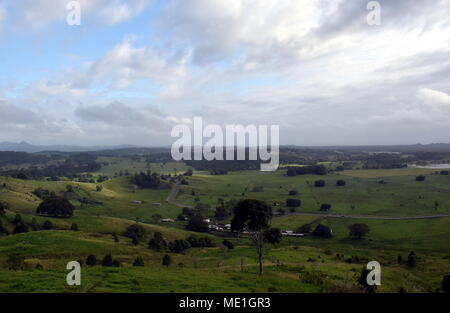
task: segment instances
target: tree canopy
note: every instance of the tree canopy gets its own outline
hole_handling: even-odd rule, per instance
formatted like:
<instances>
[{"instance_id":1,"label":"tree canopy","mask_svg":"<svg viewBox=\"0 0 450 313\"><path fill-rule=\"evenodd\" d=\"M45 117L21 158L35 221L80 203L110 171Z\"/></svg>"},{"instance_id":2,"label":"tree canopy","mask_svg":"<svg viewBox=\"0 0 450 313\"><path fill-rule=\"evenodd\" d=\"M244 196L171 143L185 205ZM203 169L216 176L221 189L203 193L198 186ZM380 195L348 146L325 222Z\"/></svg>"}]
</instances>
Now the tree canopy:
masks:
<instances>
[{"instance_id":1,"label":"tree canopy","mask_svg":"<svg viewBox=\"0 0 450 313\"><path fill-rule=\"evenodd\" d=\"M66 217L64 218L72 217L75 208L67 199L60 197L51 197L44 200L40 203L36 211L37 214L41 215L57 217Z\"/></svg>"}]
</instances>

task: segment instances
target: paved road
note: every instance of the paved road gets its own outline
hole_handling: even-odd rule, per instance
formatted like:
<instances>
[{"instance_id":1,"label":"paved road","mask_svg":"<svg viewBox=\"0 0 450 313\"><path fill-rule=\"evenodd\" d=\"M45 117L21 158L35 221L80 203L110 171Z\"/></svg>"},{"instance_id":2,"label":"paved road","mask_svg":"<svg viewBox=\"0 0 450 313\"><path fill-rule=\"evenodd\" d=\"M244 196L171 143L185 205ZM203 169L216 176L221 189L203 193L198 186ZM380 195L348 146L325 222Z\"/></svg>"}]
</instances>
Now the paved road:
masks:
<instances>
[{"instance_id":1,"label":"paved road","mask_svg":"<svg viewBox=\"0 0 450 313\"><path fill-rule=\"evenodd\" d=\"M316 213L310 213L306 212L298 213L288 213L282 216L291 215L311 216L324 217L334 218L357 219L384 220L406 220L429 219L434 219L439 218L450 217L450 214L441 214L422 216L383 216L361 215L354 215L338 214ZM187 207L192 208L192 205L187 205L181 204L176 202L176 197L180 189L180 185L177 184L173 186L171 193L166 200L169 204L175 205L179 207Z\"/></svg>"},{"instance_id":2,"label":"paved road","mask_svg":"<svg viewBox=\"0 0 450 313\"><path fill-rule=\"evenodd\" d=\"M450 214L443 214L423 216L378 216L364 215L366 216L358 215L335 214L308 213L306 212L304 213L290 213L285 215L293 215L312 216L325 217L336 218L359 219L385 220L404 220L427 219L433 219L437 218L450 217Z\"/></svg>"}]
</instances>

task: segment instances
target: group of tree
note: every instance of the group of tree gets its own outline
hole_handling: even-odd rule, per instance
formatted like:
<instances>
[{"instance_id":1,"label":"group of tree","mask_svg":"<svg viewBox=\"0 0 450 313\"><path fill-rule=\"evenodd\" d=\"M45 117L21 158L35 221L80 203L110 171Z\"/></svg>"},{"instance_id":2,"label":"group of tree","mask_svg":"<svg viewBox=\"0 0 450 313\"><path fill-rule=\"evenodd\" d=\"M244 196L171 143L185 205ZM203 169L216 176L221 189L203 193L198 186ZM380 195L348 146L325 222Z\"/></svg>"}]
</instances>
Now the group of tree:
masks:
<instances>
[{"instance_id":1,"label":"group of tree","mask_svg":"<svg viewBox=\"0 0 450 313\"><path fill-rule=\"evenodd\" d=\"M75 208L70 202L70 201L65 198L56 196L51 197L47 198L40 203L35 212L39 215L67 218L72 217Z\"/></svg>"},{"instance_id":2,"label":"group of tree","mask_svg":"<svg viewBox=\"0 0 450 313\"><path fill-rule=\"evenodd\" d=\"M150 170L145 173L143 172L138 173L133 176L132 180L134 184L141 188L153 189L157 189L168 188L169 186L168 182L164 181L161 176L157 173L152 173Z\"/></svg>"},{"instance_id":3,"label":"group of tree","mask_svg":"<svg viewBox=\"0 0 450 313\"><path fill-rule=\"evenodd\" d=\"M320 165L303 166L293 167L289 167L287 170L287 176L308 175L325 175L329 172L326 166L319 164Z\"/></svg>"}]
</instances>

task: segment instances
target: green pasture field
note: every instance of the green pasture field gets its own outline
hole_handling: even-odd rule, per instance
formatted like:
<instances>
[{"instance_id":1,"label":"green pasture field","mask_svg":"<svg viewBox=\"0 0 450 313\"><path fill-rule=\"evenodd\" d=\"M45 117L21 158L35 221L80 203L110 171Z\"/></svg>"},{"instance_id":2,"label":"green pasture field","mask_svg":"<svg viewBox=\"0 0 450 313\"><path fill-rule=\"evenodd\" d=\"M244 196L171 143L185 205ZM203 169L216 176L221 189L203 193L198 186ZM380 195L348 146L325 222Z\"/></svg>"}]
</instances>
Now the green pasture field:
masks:
<instances>
[{"instance_id":1,"label":"green pasture field","mask_svg":"<svg viewBox=\"0 0 450 313\"><path fill-rule=\"evenodd\" d=\"M190 248L182 254L169 253L174 260L169 268L162 266L161 261L166 252L156 252L148 248L147 241L154 232L161 231L167 241L185 238L193 233L181 229L179 223L155 225L151 217L155 212L166 218L176 218L184 204L206 203L213 208L222 200L252 198L280 204L273 209L287 209L284 204L287 198L302 199L302 205L297 212L318 214L321 203L328 203L333 206L329 213L363 216L412 216L450 213L450 177L419 169L373 170L349 171L323 176L314 175L287 177L284 169L274 173L254 171L231 172L227 175L210 175L204 172L194 172L194 176L186 178L190 185L183 185L176 199L177 205L165 202L172 189L152 190L135 189L128 177L118 177L99 184L60 181L56 182L24 180L0 177L0 200L8 202L9 206L6 216L2 217L3 225L11 232L14 226L10 223L16 213L20 213L27 224L34 217L40 225L47 219L53 222L56 230L38 231L0 237L0 292L360 292L354 281L368 260L378 260L382 265L382 283L379 292L398 292L401 288L408 292L435 292L439 287L443 277L450 270L450 218L402 220L383 220L295 215L275 216L271 225L286 230L294 230L306 223L329 225L333 230L333 238L326 239L309 236L298 238L286 237L276 246L266 245L265 272L261 278L258 274L256 250L247 236L227 238L236 244L234 250L227 250L221 244L224 234L209 234L217 246L213 248ZM74 197L71 201L77 207L73 218L63 219L35 216L35 209L41 201L30 192L39 187L62 194L70 183L75 189L76 195L103 202L95 205L83 205ZM66 262L85 258L94 253L100 261L107 252L122 263L121 268L82 267L82 286L77 288L65 286ZM148 238L135 247L123 234L126 227L137 221L148 230ZM365 223L371 229L365 239L356 240L348 238L348 226L354 223ZM8 270L6 263L8 256L14 254L24 255L26 268L19 271ZM400 254L406 261L408 253L413 250L418 255L418 265L413 268L404 263L397 265L397 258ZM146 265L142 268L131 267L136 256L142 256ZM318 178L326 181L326 187L317 188L312 185ZM343 178L347 183L345 187L336 187L335 181ZM426 173L425 182L415 182L415 176ZM77 223L80 231L69 231L71 223ZM298 190L299 196L288 196L289 190ZM119 243L114 242L111 233L118 233ZM254 192L254 186L262 186L264 191ZM35 270L35 264L41 264L44 270ZM104 186L101 192L96 191L97 184Z\"/></svg>"}]
</instances>

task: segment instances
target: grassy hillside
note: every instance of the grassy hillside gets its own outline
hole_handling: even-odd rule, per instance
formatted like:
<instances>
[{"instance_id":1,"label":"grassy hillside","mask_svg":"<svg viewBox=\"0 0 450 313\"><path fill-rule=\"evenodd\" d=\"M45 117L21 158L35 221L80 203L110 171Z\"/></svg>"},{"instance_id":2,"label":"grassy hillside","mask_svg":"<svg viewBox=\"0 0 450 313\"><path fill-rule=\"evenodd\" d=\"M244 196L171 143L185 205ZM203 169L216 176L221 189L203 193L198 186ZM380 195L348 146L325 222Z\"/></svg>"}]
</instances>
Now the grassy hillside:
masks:
<instances>
[{"instance_id":1,"label":"grassy hillside","mask_svg":"<svg viewBox=\"0 0 450 313\"><path fill-rule=\"evenodd\" d=\"M378 290L382 292L397 292L401 288L409 292L426 292L435 291L450 267L450 249L448 245L450 218L418 220L382 220L294 215L278 216L273 219L272 226L291 231L307 223L329 225L333 231L333 238L326 239L310 236L299 238L286 238L276 246L266 245L265 273L261 278L257 274L257 254L249 238L245 236L237 238L229 234L217 233L208 235L217 245L212 248L191 248L180 254L152 251L147 245L149 238L156 232L161 232L167 241L186 238L193 233L184 230L181 223L156 225L152 218L152 214L175 218L181 211L181 204L195 205L200 202L215 207L220 200L251 198L281 203L273 209L286 208L284 204L287 198L301 199L303 203L297 212L318 214L321 203L332 204L331 213L364 216L408 216L442 214L450 214L450 177L428 172L425 182L415 182L415 176L426 173L418 168L397 170L350 171L324 176L314 175L287 177L282 170L272 174L255 171L234 172L219 177L196 171L193 177L187 177L188 185L183 185L176 199L177 205L165 202L172 190L143 190L134 188L129 177L118 177L99 184L64 181L55 182L24 180L0 177L0 200L10 204L6 216L2 217L4 227L11 233L14 227L12 221L16 213L21 213L26 224L35 218L40 226L48 219L53 222L55 230L43 230L7 236L0 236L0 292L261 292L347 292L362 291L355 286L356 278L368 260L378 260L382 265L382 285ZM32 192L39 187L68 197L76 208L74 218L62 219L36 216L35 211L40 201ZM70 288L65 285L65 265L71 260L84 260L92 253L100 260L109 253L123 265L119 268L82 267L82 287ZM122 233L137 220L147 230L147 238L136 246ZM348 238L348 226L354 223L365 223L371 229L365 240L353 240ZM7 260L13 253L25 257L25 269L20 271L8 271ZM418 257L417 267L410 267L404 262L398 265L397 258L400 254L405 261L410 250L415 251ZM235 244L234 250L228 250L220 244L225 237ZM172 265L167 268L161 264L164 254L172 255ZM143 268L132 267L136 256L141 256L146 264ZM312 185L318 178L326 181L326 187L317 188ZM337 179L344 179L347 183L345 187L334 186ZM94 200L93 204L81 204L80 198ZM299 196L288 196L289 190L298 190ZM70 231L71 223L76 223L80 231ZM119 242L114 241L112 233L118 234ZM75 190L66 194L68 184ZM255 186L262 186L262 191L254 191ZM36 270L36 264L42 265L44 269ZM100 192L96 191L98 185L104 187Z\"/></svg>"}]
</instances>

